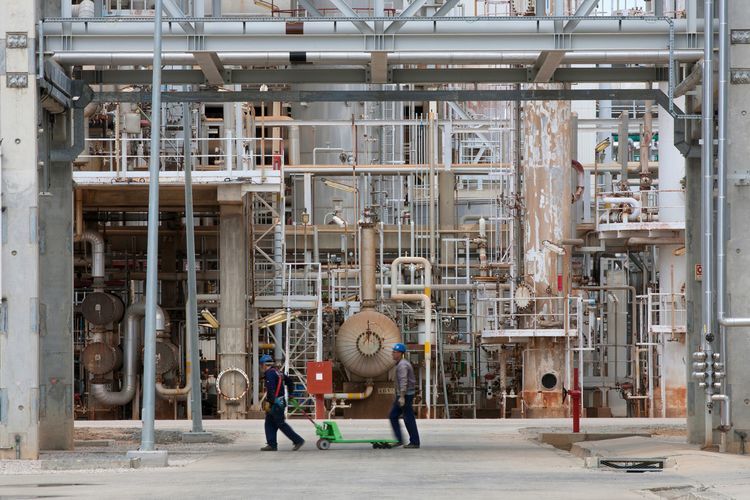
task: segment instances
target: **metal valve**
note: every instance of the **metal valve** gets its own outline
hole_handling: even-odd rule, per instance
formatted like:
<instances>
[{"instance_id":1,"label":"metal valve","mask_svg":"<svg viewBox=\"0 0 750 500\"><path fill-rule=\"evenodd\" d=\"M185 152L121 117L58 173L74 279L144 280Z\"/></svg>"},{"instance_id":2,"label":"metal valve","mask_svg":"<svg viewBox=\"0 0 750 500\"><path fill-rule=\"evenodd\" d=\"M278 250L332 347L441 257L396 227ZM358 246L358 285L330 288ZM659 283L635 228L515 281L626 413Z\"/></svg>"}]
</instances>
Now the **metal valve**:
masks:
<instances>
[{"instance_id":1,"label":"metal valve","mask_svg":"<svg viewBox=\"0 0 750 500\"><path fill-rule=\"evenodd\" d=\"M724 369L724 363L720 362L715 362L713 365L714 370L721 371L725 370Z\"/></svg>"},{"instance_id":2,"label":"metal valve","mask_svg":"<svg viewBox=\"0 0 750 500\"><path fill-rule=\"evenodd\" d=\"M697 381L699 381L703 383L707 378L707 374L704 372L692 372L692 378ZM705 384L702 385L705 386Z\"/></svg>"},{"instance_id":3,"label":"metal valve","mask_svg":"<svg viewBox=\"0 0 750 500\"><path fill-rule=\"evenodd\" d=\"M707 357L706 353L702 351L697 351L699 352L694 352L692 355L694 361L699 362L703 362L705 361Z\"/></svg>"},{"instance_id":4,"label":"metal valve","mask_svg":"<svg viewBox=\"0 0 750 500\"><path fill-rule=\"evenodd\" d=\"M707 367L707 363L703 362L694 362L692 366L694 371L699 372L705 371Z\"/></svg>"},{"instance_id":5,"label":"metal valve","mask_svg":"<svg viewBox=\"0 0 750 500\"><path fill-rule=\"evenodd\" d=\"M726 374L725 372L721 371L714 371L713 376L716 380L720 380L724 378L725 378Z\"/></svg>"},{"instance_id":6,"label":"metal valve","mask_svg":"<svg viewBox=\"0 0 750 500\"><path fill-rule=\"evenodd\" d=\"M714 390L719 391L720 391L722 387L722 383L720 382L714 382L713 385Z\"/></svg>"},{"instance_id":7,"label":"metal valve","mask_svg":"<svg viewBox=\"0 0 750 500\"><path fill-rule=\"evenodd\" d=\"M714 361L718 361L720 359L721 355L719 352L715 352L714 351L713 356Z\"/></svg>"}]
</instances>

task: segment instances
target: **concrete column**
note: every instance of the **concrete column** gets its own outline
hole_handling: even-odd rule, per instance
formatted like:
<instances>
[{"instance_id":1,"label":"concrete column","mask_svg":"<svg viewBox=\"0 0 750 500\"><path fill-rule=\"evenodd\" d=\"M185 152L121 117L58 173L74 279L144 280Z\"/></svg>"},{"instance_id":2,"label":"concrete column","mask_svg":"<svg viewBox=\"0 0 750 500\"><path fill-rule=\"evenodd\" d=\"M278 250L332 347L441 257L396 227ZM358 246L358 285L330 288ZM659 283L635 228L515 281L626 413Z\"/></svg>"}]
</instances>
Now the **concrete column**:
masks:
<instances>
[{"instance_id":1,"label":"concrete column","mask_svg":"<svg viewBox=\"0 0 750 500\"><path fill-rule=\"evenodd\" d=\"M219 371L236 368L246 371L246 351L245 324L246 288L245 270L246 266L245 251L245 224L242 205L225 203L220 206L220 295L219 319L220 323L218 354ZM245 417L246 397L239 401L233 402L220 399L219 413L223 419L240 419ZM234 373L226 376L222 381L222 390L231 395L243 392L245 382L243 378Z\"/></svg>"},{"instance_id":2,"label":"concrete column","mask_svg":"<svg viewBox=\"0 0 750 500\"><path fill-rule=\"evenodd\" d=\"M72 450L74 437L73 392L74 375L73 363L73 196L72 167L70 163L52 163L49 172L49 186L41 188L48 194L39 198L40 223L40 274L41 278L40 297L41 311L40 336L40 405L39 409L40 427L40 448L50 450Z\"/></svg>"},{"instance_id":3,"label":"concrete column","mask_svg":"<svg viewBox=\"0 0 750 500\"><path fill-rule=\"evenodd\" d=\"M750 239L747 229L747 221L750 205L747 183L750 178L746 161L750 154L750 86L729 83L727 125L727 172L726 195L729 207L727 211L726 276L727 297L725 301L726 317L750 317L750 289L748 285L750 274ZM747 382L750 377L750 365L746 362L750 354L750 328L727 328L727 339L726 368L728 376L724 382L731 401L734 430L747 432L750 428L750 388ZM728 30L745 29L750 25L750 14L744 2L729 1L728 6ZM746 68L750 63L750 55L745 44L730 45L731 68ZM740 439L731 431L727 433L728 451L738 452ZM717 404L713 413L715 418L720 412Z\"/></svg>"},{"instance_id":4,"label":"concrete column","mask_svg":"<svg viewBox=\"0 0 750 500\"><path fill-rule=\"evenodd\" d=\"M545 240L557 244L570 233L571 217L571 201L570 182L571 170L570 121L571 113L570 102L560 101L532 101L524 104L523 121L523 133L526 140L522 166L525 198L524 243L524 263L525 273L531 276L536 297L558 297L563 295L558 290L558 260L563 258L542 245ZM567 375L565 371L565 343L539 337L528 343L524 358L524 382L522 395L529 408L529 417L559 417L565 414L561 393ZM561 301L547 303L541 302L536 309L539 313L563 313L563 305ZM544 375L551 375L546 377L547 387L543 385ZM560 88L553 84L543 88Z\"/></svg>"},{"instance_id":5,"label":"concrete column","mask_svg":"<svg viewBox=\"0 0 750 500\"><path fill-rule=\"evenodd\" d=\"M37 0L20 2L4 2L3 14L0 18L0 37L5 38L7 32L22 32L28 34L28 48L5 49L5 63L2 72L24 73L28 76L27 87L8 89L5 76L0 77L0 136L2 140L0 160L2 218L2 253L0 272L2 280L2 306L5 310L5 320L0 327L0 459L15 458L38 459L39 445L39 275L37 138L38 116L38 94L34 68L35 26L37 10Z\"/></svg>"}]
</instances>

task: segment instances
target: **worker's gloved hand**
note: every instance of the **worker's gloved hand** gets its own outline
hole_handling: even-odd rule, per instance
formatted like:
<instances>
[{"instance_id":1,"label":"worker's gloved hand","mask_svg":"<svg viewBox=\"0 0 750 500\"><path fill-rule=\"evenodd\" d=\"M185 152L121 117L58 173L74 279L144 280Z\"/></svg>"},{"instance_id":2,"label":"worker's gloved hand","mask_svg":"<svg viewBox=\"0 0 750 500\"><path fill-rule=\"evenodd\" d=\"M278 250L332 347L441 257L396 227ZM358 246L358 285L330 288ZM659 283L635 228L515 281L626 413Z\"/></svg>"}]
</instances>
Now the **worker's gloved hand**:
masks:
<instances>
[{"instance_id":1,"label":"worker's gloved hand","mask_svg":"<svg viewBox=\"0 0 750 500\"><path fill-rule=\"evenodd\" d=\"M400 396L398 399L398 403L400 407L406 406L405 405L405 398L404 396Z\"/></svg>"}]
</instances>

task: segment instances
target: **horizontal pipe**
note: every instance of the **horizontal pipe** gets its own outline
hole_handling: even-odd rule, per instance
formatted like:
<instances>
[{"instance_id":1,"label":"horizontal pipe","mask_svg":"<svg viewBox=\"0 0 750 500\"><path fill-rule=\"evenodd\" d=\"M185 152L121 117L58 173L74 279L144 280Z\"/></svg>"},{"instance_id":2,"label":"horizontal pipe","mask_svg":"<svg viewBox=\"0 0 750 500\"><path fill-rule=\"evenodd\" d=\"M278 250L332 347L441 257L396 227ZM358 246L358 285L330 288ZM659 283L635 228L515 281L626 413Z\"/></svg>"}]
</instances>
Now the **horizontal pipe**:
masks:
<instances>
[{"instance_id":1,"label":"horizontal pipe","mask_svg":"<svg viewBox=\"0 0 750 500\"><path fill-rule=\"evenodd\" d=\"M637 237L632 237L627 240L627 246L648 245L684 245L686 241L682 238L659 238Z\"/></svg>"},{"instance_id":2,"label":"horizontal pipe","mask_svg":"<svg viewBox=\"0 0 750 500\"><path fill-rule=\"evenodd\" d=\"M372 395L373 391L373 386L369 384L364 392L356 393L339 393L325 394L324 397L326 399L339 399L360 400L367 399Z\"/></svg>"},{"instance_id":3,"label":"horizontal pipe","mask_svg":"<svg viewBox=\"0 0 750 500\"><path fill-rule=\"evenodd\" d=\"M482 65L489 64L534 64L540 56L541 51L523 51L511 52L499 51L477 52L451 52L416 51L412 52L393 52L388 54L388 65L413 64ZM608 51L570 51L563 58L561 64L665 64L669 62L669 50L637 50L624 51L610 50ZM56 52L51 55L53 60L62 65L132 66L130 65L149 66L153 60L153 52ZM256 66L260 67L293 64L298 56L290 52L251 52L218 52L217 56L223 65ZM306 64L337 65L368 65L371 61L370 52L304 52ZM165 52L162 57L163 64L188 66L198 64L192 52ZM696 62L702 55L702 50L686 49L674 50L674 59L678 62Z\"/></svg>"}]
</instances>

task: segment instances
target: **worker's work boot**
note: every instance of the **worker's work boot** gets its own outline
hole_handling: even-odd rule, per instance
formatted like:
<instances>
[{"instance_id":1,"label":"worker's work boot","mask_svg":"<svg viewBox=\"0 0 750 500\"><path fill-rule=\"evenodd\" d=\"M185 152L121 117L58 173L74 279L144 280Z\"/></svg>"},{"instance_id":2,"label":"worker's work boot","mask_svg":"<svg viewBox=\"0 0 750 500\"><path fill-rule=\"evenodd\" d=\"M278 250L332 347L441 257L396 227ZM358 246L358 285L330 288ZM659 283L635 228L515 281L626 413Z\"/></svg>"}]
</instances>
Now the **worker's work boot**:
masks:
<instances>
[{"instance_id":1,"label":"worker's work boot","mask_svg":"<svg viewBox=\"0 0 750 500\"><path fill-rule=\"evenodd\" d=\"M293 447L293 451L298 451L305 443L305 441L303 440L298 443L295 443Z\"/></svg>"},{"instance_id":2,"label":"worker's work boot","mask_svg":"<svg viewBox=\"0 0 750 500\"><path fill-rule=\"evenodd\" d=\"M411 444L411 443L404 446L404 449L419 449L420 447L420 445L418 444Z\"/></svg>"},{"instance_id":3,"label":"worker's work boot","mask_svg":"<svg viewBox=\"0 0 750 500\"><path fill-rule=\"evenodd\" d=\"M262 451L277 451L277 448L269 445L266 445L259 450Z\"/></svg>"}]
</instances>

